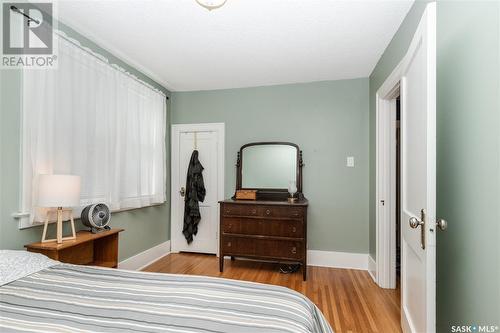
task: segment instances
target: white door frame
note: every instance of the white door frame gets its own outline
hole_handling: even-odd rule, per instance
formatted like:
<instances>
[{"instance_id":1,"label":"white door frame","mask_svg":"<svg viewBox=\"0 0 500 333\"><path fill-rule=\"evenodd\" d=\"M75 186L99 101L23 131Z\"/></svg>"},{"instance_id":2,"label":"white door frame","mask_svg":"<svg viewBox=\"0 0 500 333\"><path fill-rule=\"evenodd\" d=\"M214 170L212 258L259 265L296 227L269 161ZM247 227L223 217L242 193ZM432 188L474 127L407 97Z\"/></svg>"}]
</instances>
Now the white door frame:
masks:
<instances>
[{"instance_id":1,"label":"white door frame","mask_svg":"<svg viewBox=\"0 0 500 333\"><path fill-rule=\"evenodd\" d=\"M396 100L400 92L401 68L399 64L393 72L379 89L376 94L376 200L375 204L376 210L376 266L375 279L377 284L383 288L396 288L396 282L396 213L396 119Z\"/></svg>"},{"instance_id":2,"label":"white door frame","mask_svg":"<svg viewBox=\"0 0 500 333\"><path fill-rule=\"evenodd\" d=\"M180 133L207 132L217 132L217 164L218 168L217 175L217 201L224 200L225 154L225 123L200 123L198 124L173 124L171 128L171 175L179 175L179 163L175 163L180 160L179 150L175 148L180 146L179 141ZM180 187L183 186L176 177L171 177L171 237L171 252L178 252L177 245L179 240L186 241L182 238L174 237L174 235L180 235L179 230L179 226L172 221L180 221L181 217L177 215L184 213L173 209L173 207L179 207L180 196L178 195ZM218 243L220 219L216 218L216 237ZM216 255L219 256L219 248L217 245ZM218 212L217 216L220 216L219 207L217 207Z\"/></svg>"}]
</instances>

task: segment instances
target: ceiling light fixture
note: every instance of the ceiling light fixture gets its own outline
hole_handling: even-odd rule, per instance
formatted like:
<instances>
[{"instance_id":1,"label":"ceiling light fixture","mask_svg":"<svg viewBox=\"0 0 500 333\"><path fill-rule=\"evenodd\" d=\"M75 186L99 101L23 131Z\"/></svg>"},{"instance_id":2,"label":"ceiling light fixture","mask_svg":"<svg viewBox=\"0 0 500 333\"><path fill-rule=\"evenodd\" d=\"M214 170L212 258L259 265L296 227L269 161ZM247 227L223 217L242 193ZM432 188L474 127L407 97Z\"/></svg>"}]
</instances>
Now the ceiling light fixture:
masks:
<instances>
[{"instance_id":1,"label":"ceiling light fixture","mask_svg":"<svg viewBox=\"0 0 500 333\"><path fill-rule=\"evenodd\" d=\"M209 11L220 8L221 7L225 4L227 0L196 0L197 3L201 6L209 10Z\"/></svg>"}]
</instances>

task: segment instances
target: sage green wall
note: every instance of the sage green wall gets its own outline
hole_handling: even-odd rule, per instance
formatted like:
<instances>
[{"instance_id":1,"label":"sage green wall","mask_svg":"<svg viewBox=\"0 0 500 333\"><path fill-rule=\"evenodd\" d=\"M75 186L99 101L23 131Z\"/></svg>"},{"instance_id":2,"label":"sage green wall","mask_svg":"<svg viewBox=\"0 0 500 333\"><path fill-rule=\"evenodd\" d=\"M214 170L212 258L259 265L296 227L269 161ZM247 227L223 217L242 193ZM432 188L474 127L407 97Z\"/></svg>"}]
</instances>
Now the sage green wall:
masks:
<instances>
[{"instance_id":1,"label":"sage green wall","mask_svg":"<svg viewBox=\"0 0 500 333\"><path fill-rule=\"evenodd\" d=\"M235 193L235 166L237 150L245 143L259 141L290 141L299 145L304 155L304 192L310 201L308 237L310 249L364 253L368 253L368 78L360 79L225 90L172 93L172 124L189 123L224 122L226 126L225 152L226 156L225 194L228 198ZM346 168L346 156L355 156L355 168Z\"/></svg>"},{"instance_id":2,"label":"sage green wall","mask_svg":"<svg viewBox=\"0 0 500 333\"><path fill-rule=\"evenodd\" d=\"M437 314L438 332L450 332L450 325L500 325L500 126L500 2L438 1L437 6L437 216L447 219L449 223L448 231L437 234Z\"/></svg>"},{"instance_id":3,"label":"sage green wall","mask_svg":"<svg viewBox=\"0 0 500 333\"><path fill-rule=\"evenodd\" d=\"M370 131L370 150L369 148L370 180L369 221L370 256L375 259L376 240L375 217L375 169L375 145L376 141L375 136L375 95L377 91L401 60L406 52L426 6L429 1L421 1L417 0L413 5L375 67L369 78L369 84L370 98L369 102L370 108L370 119L369 123Z\"/></svg>"},{"instance_id":4,"label":"sage green wall","mask_svg":"<svg viewBox=\"0 0 500 333\"><path fill-rule=\"evenodd\" d=\"M0 210L0 249L21 249L24 244L40 240L41 234L41 227L35 227L22 230L18 230L18 222L10 216L19 209L20 170L19 155L20 149L21 77L19 70L0 70ZM120 235L120 261L170 239L170 190L170 181L168 176L167 191L167 203L157 206L127 211L113 214L111 223L112 227L123 228L127 230ZM60 23L59 28L72 37L78 40L84 45L107 57L111 63L116 63L141 79L153 85L167 94L170 94L166 89L151 79L68 27ZM170 153L169 131L167 131L167 157ZM170 118L166 127L170 128ZM171 172L167 170L167 176ZM80 222L77 227L81 227Z\"/></svg>"}]
</instances>

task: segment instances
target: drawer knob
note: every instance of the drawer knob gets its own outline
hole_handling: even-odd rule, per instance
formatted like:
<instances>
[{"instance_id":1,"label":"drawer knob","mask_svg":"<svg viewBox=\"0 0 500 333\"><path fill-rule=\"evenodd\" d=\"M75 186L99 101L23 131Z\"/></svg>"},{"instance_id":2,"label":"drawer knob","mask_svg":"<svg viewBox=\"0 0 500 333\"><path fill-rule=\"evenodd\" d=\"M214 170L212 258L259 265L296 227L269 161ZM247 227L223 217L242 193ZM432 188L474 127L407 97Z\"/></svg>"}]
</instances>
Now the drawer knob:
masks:
<instances>
[{"instance_id":1,"label":"drawer knob","mask_svg":"<svg viewBox=\"0 0 500 333\"><path fill-rule=\"evenodd\" d=\"M292 228L292 232L295 233L296 232L296 228L294 225Z\"/></svg>"},{"instance_id":2,"label":"drawer knob","mask_svg":"<svg viewBox=\"0 0 500 333\"><path fill-rule=\"evenodd\" d=\"M297 251L296 247L292 247L291 252L292 254L296 254L297 252Z\"/></svg>"},{"instance_id":3,"label":"drawer knob","mask_svg":"<svg viewBox=\"0 0 500 333\"><path fill-rule=\"evenodd\" d=\"M254 209L250 212L253 214L256 214L257 210L256 212L256 209Z\"/></svg>"},{"instance_id":4,"label":"drawer knob","mask_svg":"<svg viewBox=\"0 0 500 333\"><path fill-rule=\"evenodd\" d=\"M292 214L292 216L299 216L299 212L295 211L293 211Z\"/></svg>"},{"instance_id":5,"label":"drawer knob","mask_svg":"<svg viewBox=\"0 0 500 333\"><path fill-rule=\"evenodd\" d=\"M228 242L227 245L227 247L231 247L231 242Z\"/></svg>"},{"instance_id":6,"label":"drawer knob","mask_svg":"<svg viewBox=\"0 0 500 333\"><path fill-rule=\"evenodd\" d=\"M228 214L232 211L230 209L226 209L225 213L226 212Z\"/></svg>"},{"instance_id":7,"label":"drawer knob","mask_svg":"<svg viewBox=\"0 0 500 333\"><path fill-rule=\"evenodd\" d=\"M232 224L228 224L228 229L231 229L232 228Z\"/></svg>"},{"instance_id":8,"label":"drawer knob","mask_svg":"<svg viewBox=\"0 0 500 333\"><path fill-rule=\"evenodd\" d=\"M270 213L271 213L269 209L266 210L266 215L270 215Z\"/></svg>"}]
</instances>

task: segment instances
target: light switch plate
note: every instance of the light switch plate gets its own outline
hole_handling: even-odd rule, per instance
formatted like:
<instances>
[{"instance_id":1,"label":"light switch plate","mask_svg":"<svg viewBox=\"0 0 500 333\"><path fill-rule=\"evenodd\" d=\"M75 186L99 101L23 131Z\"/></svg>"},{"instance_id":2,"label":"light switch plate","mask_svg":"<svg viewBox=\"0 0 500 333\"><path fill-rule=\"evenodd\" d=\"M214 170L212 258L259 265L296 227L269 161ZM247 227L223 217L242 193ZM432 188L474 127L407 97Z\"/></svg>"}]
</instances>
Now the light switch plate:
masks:
<instances>
[{"instance_id":1,"label":"light switch plate","mask_svg":"<svg viewBox=\"0 0 500 333\"><path fill-rule=\"evenodd\" d=\"M346 163L347 167L354 167L354 157L352 156L348 156L347 159Z\"/></svg>"}]
</instances>

